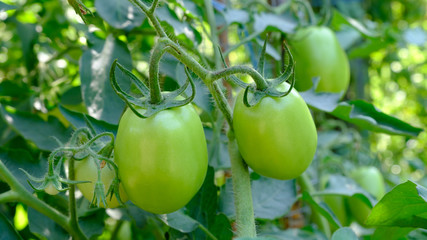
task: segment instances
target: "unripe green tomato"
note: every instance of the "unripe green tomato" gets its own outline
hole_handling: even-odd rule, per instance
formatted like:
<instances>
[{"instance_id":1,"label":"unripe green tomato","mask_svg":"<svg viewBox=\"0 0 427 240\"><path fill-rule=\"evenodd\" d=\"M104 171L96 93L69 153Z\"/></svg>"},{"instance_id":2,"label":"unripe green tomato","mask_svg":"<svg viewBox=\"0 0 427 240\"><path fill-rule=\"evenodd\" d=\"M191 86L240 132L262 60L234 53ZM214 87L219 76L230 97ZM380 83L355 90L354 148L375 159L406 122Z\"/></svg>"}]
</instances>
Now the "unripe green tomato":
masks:
<instances>
[{"instance_id":1,"label":"unripe green tomato","mask_svg":"<svg viewBox=\"0 0 427 240\"><path fill-rule=\"evenodd\" d=\"M256 105L252 107L246 107L243 102L243 90L237 97L234 109L234 117L233 124L235 135L241 155L248 165L256 172L264 176L279 179L292 179L297 177L303 173L311 163L316 151L317 143L317 134L315 125L310 112L305 102L296 90L293 88L290 94L282 98L272 97L265 97ZM279 90L286 91L290 86L287 82L281 85Z\"/></svg>"},{"instance_id":2,"label":"unripe green tomato","mask_svg":"<svg viewBox=\"0 0 427 240\"><path fill-rule=\"evenodd\" d=\"M57 195L59 192L55 187L53 184L54 183L49 182L45 189L44 190L47 194L52 195Z\"/></svg>"},{"instance_id":3,"label":"unripe green tomato","mask_svg":"<svg viewBox=\"0 0 427 240\"><path fill-rule=\"evenodd\" d=\"M324 201L329 207L338 219L343 226L348 226L349 224L349 220L346 208L345 201L344 197L340 196L324 196ZM333 228L333 226L330 227L334 230L332 231L338 230Z\"/></svg>"},{"instance_id":4,"label":"unripe green tomato","mask_svg":"<svg viewBox=\"0 0 427 240\"><path fill-rule=\"evenodd\" d=\"M158 214L169 213L177 210L183 207L190 201L200 188L203 183L207 171L208 161L207 146L201 121L193 106L189 104L184 106L161 111L148 118L142 119L135 115L130 108L126 110L120 121L115 144L115 159L119 168L119 173L124 187L131 201L137 206L147 211Z\"/></svg>"},{"instance_id":5,"label":"unripe green tomato","mask_svg":"<svg viewBox=\"0 0 427 240\"><path fill-rule=\"evenodd\" d=\"M77 184L77 186L84 196L88 201L92 202L94 193L95 184L98 180L97 167L94 161L88 157L80 161L74 161L75 165L75 180L80 181L90 181L89 183L85 183ZM111 184L115 177L115 173L114 169L107 164L101 168L101 180L104 185L104 194L106 194ZM108 208L117 208L120 204L114 194L111 200L109 194L106 198ZM128 199L127 195L124 190L121 183L119 189L120 198L124 204ZM101 201L100 207L105 207Z\"/></svg>"},{"instance_id":6,"label":"unripe green tomato","mask_svg":"<svg viewBox=\"0 0 427 240\"><path fill-rule=\"evenodd\" d=\"M382 198L385 193L385 185L383 177L380 171L376 168L371 166L363 167L357 169L351 173L351 177L364 189L378 200ZM371 210L363 201L358 198L354 197L350 197L348 200L351 212L357 222L363 225L371 211Z\"/></svg>"},{"instance_id":7,"label":"unripe green tomato","mask_svg":"<svg viewBox=\"0 0 427 240\"><path fill-rule=\"evenodd\" d=\"M337 93L342 92L343 94L347 91L350 79L350 75L349 62L345 52L341 47L333 31L325 26L312 26L298 30L289 40L289 44L296 64L295 69L295 79L296 77L295 88L299 91L306 91L312 87L312 77L321 77L316 90L318 92L330 92Z\"/></svg>"},{"instance_id":8,"label":"unripe green tomato","mask_svg":"<svg viewBox=\"0 0 427 240\"><path fill-rule=\"evenodd\" d=\"M324 202L325 202L335 215L343 226L347 226L350 224L346 203L346 197L333 195L327 195L323 197ZM329 175L323 175L320 180L320 185L322 190L326 190L325 189L330 177ZM330 225L332 231L333 231L337 230L334 226Z\"/></svg>"}]
</instances>

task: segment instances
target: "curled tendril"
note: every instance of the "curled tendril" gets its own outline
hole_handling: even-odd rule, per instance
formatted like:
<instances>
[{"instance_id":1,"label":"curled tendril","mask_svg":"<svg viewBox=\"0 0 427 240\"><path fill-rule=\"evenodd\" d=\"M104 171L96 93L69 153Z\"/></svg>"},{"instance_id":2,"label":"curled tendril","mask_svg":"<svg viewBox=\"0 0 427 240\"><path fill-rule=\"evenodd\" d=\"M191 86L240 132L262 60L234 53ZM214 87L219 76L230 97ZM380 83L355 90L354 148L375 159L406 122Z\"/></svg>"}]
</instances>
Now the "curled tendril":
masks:
<instances>
[{"instance_id":1,"label":"curled tendril","mask_svg":"<svg viewBox=\"0 0 427 240\"><path fill-rule=\"evenodd\" d=\"M134 75L115 60L112 65L110 72L110 81L113 88L117 95L125 101L128 107L132 110L134 114L141 118L147 118L163 110L172 108L177 107L183 106L189 103L194 99L196 91L195 85L188 68L185 68L185 72L187 77L185 84L174 91L170 93L162 93L163 99L160 103L156 104L152 104L149 99L150 99L150 92L147 86ZM139 98L134 97L125 92L119 85L115 76L116 67L118 67L137 87L143 97ZM176 97L182 95L190 84L191 90L191 95L183 100L177 100ZM145 110L142 114L139 109Z\"/></svg>"}]
</instances>

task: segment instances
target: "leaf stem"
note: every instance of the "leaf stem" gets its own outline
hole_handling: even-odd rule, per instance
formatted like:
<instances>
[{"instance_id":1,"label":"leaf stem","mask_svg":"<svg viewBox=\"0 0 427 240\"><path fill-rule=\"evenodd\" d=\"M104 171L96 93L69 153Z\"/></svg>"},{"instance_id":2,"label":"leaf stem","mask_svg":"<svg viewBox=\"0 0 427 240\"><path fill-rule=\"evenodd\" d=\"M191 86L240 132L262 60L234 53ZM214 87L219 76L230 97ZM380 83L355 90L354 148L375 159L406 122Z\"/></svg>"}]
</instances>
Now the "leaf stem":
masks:
<instances>
[{"instance_id":1,"label":"leaf stem","mask_svg":"<svg viewBox=\"0 0 427 240\"><path fill-rule=\"evenodd\" d=\"M201 224L198 225L198 226L204 233L205 231L205 233L209 238L213 240L217 240L217 239L206 227Z\"/></svg>"},{"instance_id":2,"label":"leaf stem","mask_svg":"<svg viewBox=\"0 0 427 240\"><path fill-rule=\"evenodd\" d=\"M329 238L331 236L330 229L328 222L316 209L312 207L311 209L312 211L312 215L314 220L318 225L318 226L323 233ZM297 181L299 182L301 189L301 191L305 191L309 193L310 194L315 192L315 189L306 173L303 173L302 175L298 177Z\"/></svg>"}]
</instances>

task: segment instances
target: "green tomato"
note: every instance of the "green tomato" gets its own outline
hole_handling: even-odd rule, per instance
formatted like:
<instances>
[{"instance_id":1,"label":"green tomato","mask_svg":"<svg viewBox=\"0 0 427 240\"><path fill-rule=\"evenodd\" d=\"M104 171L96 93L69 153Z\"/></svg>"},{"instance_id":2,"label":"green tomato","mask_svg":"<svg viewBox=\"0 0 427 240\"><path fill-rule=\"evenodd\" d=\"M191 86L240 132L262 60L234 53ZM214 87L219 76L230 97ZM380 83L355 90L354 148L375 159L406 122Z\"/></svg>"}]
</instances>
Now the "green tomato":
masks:
<instances>
[{"instance_id":1,"label":"green tomato","mask_svg":"<svg viewBox=\"0 0 427 240\"><path fill-rule=\"evenodd\" d=\"M51 182L50 181L44 190L47 194L52 195L57 195L59 192L55 187L53 183Z\"/></svg>"},{"instance_id":2,"label":"green tomato","mask_svg":"<svg viewBox=\"0 0 427 240\"><path fill-rule=\"evenodd\" d=\"M357 169L351 173L351 177L364 189L378 200L382 198L385 193L385 185L383 177L381 173L377 168L370 166L366 167L362 167ZM357 222L363 225L371 211L371 208L358 198L354 197L351 197L348 199L351 212Z\"/></svg>"},{"instance_id":3,"label":"green tomato","mask_svg":"<svg viewBox=\"0 0 427 240\"><path fill-rule=\"evenodd\" d=\"M289 40L292 54L296 63L295 70L295 78L296 76L295 88L299 91L306 91L312 87L312 77L321 77L316 90L318 92L322 92L345 93L349 85L350 77L349 62L345 52L341 47L333 31L326 27L322 26L311 26L297 31Z\"/></svg>"},{"instance_id":4,"label":"green tomato","mask_svg":"<svg viewBox=\"0 0 427 240\"><path fill-rule=\"evenodd\" d=\"M203 183L207 170L208 162L207 147L203 128L199 117L191 104L186 106L164 110L148 118L142 119L135 115L130 109L126 110L120 121L115 144L115 156L122 182L130 200L139 207L147 211L158 214L169 213L180 209L190 201L200 188Z\"/></svg>"},{"instance_id":5,"label":"green tomato","mask_svg":"<svg viewBox=\"0 0 427 240\"><path fill-rule=\"evenodd\" d=\"M333 195L327 195L323 197L324 201L332 211L343 226L348 226L350 223L348 215L348 213L346 201L346 197ZM329 179L329 175L323 175L320 180L320 185L322 190L325 190L327 184ZM331 229L333 232L337 230L333 225L330 225Z\"/></svg>"},{"instance_id":6,"label":"green tomato","mask_svg":"<svg viewBox=\"0 0 427 240\"><path fill-rule=\"evenodd\" d=\"M274 97L265 97L256 105L249 108L244 105L243 100L243 90L238 96L234 108L234 116L233 125L237 142L241 155L248 165L256 172L264 176L279 179L290 179L295 178L302 174L311 163L316 151L317 141L317 134L315 124L308 108L305 102L296 90L292 89L291 93L285 97L280 98ZM282 92L290 88L289 84L285 83L279 87Z\"/></svg>"},{"instance_id":7,"label":"green tomato","mask_svg":"<svg viewBox=\"0 0 427 240\"><path fill-rule=\"evenodd\" d=\"M75 161L75 180L80 181L90 181L89 183L85 183L77 184L77 186L82 193L85 198L91 202L93 199L95 184L98 178L97 171L97 167L94 161L88 157L80 161ZM106 194L115 176L115 172L114 169L106 164L101 169L101 180L104 185L104 194ZM106 197L108 208L117 208L120 204L114 194L110 200L110 195ZM122 202L126 202L128 198L121 184L120 183L119 192ZM101 202L100 206L105 207Z\"/></svg>"}]
</instances>

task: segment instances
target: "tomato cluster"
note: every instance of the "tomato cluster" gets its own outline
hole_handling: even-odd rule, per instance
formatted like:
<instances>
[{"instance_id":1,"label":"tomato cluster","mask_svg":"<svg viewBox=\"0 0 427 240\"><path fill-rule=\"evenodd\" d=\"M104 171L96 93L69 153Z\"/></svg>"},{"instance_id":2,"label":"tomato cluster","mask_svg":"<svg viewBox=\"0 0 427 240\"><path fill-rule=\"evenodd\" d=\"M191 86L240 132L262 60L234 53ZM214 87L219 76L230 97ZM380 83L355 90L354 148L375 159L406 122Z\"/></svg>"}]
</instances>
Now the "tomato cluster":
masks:
<instances>
[{"instance_id":1,"label":"tomato cluster","mask_svg":"<svg viewBox=\"0 0 427 240\"><path fill-rule=\"evenodd\" d=\"M76 185L82 193L85 198L91 202L93 201L95 185L98 179L97 170L98 172L97 166L94 159L91 159L91 157L88 157L79 161L75 161L75 179L78 181L90 181L87 183L81 183ZM101 180L104 185L104 193L106 194L115 177L115 172L113 168L107 164L103 164L101 171ZM115 195L113 195L111 199L109 195L106 198L107 207L112 208L117 208L120 204ZM119 190L120 194L120 198L122 202L126 202L128 197L126 193L123 189L122 185L120 185ZM100 207L106 207L102 202L101 202Z\"/></svg>"},{"instance_id":2,"label":"tomato cluster","mask_svg":"<svg viewBox=\"0 0 427 240\"><path fill-rule=\"evenodd\" d=\"M119 168L119 173L123 186L132 202L144 210L155 213L169 213L183 207L196 193L202 185L207 169L207 146L200 118L190 104L161 111L148 118L140 118L130 109L126 110L120 121L115 146L115 160ZM248 108L244 103L243 90L237 98L234 108L233 127L239 149L244 160L255 172L268 177L279 179L290 179L298 177L308 168L315 154L317 145L317 132L312 116L306 104L295 88L288 95L284 97L267 96L254 106ZM316 91L339 92L345 93L349 82L349 66L348 61L333 32L325 27L308 27L297 32L289 41L296 61L296 88L303 91L311 87L313 77L320 77ZM287 91L291 86L286 82L277 87L280 91ZM141 107L138 111L144 111Z\"/></svg>"}]
</instances>

